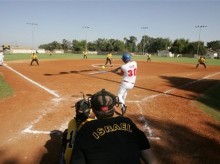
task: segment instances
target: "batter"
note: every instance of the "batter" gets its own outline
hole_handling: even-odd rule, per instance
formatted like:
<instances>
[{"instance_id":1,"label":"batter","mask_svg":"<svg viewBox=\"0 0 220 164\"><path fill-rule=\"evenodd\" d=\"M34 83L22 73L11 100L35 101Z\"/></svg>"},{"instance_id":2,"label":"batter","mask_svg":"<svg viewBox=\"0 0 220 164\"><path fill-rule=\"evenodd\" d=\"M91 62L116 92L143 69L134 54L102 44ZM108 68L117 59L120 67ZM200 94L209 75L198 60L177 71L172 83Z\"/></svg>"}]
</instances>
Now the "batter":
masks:
<instances>
[{"instance_id":1,"label":"batter","mask_svg":"<svg viewBox=\"0 0 220 164\"><path fill-rule=\"evenodd\" d=\"M119 100L121 104L122 115L124 115L126 112L127 105L126 107L125 102L127 95L128 90L133 89L133 88L135 84L137 72L137 62L135 61L131 61L131 55L128 53L124 53L126 54L123 54L121 59L125 64L120 67L119 67L112 71L123 76L122 80L118 93ZM121 71L118 73L119 69Z\"/></svg>"}]
</instances>

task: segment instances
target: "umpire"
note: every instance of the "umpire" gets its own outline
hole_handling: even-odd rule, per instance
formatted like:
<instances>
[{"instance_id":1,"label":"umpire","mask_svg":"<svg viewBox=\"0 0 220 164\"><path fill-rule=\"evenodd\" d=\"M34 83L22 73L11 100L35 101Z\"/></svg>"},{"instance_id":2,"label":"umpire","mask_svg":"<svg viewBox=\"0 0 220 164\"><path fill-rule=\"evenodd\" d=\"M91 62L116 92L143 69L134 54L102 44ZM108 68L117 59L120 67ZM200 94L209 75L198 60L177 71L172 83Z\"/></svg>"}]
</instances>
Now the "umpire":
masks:
<instances>
[{"instance_id":1,"label":"umpire","mask_svg":"<svg viewBox=\"0 0 220 164\"><path fill-rule=\"evenodd\" d=\"M85 123L78 132L75 139L73 150L71 158L71 164L141 164L140 158L146 163L156 163L156 160L153 155L151 151L149 142L144 133L140 130L137 127L129 118L121 116L113 117L115 109L115 106L119 104L118 98L111 93L103 89L90 97L89 101L92 109L97 118L97 120L90 121Z\"/></svg>"}]
</instances>

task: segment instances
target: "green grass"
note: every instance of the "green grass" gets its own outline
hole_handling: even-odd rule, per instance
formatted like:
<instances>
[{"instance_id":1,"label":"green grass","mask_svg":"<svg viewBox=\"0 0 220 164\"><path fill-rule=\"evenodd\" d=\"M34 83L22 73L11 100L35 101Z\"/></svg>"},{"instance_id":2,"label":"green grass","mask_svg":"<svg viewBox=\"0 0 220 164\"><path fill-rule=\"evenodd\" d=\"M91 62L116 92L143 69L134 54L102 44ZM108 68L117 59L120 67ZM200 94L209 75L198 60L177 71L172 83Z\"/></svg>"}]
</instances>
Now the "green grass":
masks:
<instances>
[{"instance_id":1,"label":"green grass","mask_svg":"<svg viewBox=\"0 0 220 164\"><path fill-rule=\"evenodd\" d=\"M193 58L182 57L180 58L160 57L152 55L152 61L159 62L165 62L184 63L195 64L197 63L197 59ZM74 54L67 53L63 54L52 54L50 57L49 54L38 54L38 57L40 60L45 59L45 60L48 59L82 59L84 55L80 54ZM7 54L4 59L5 61L24 60L31 60L31 54ZM211 65L220 66L220 59L207 59L206 62L207 65ZM90 55L89 53L88 58L91 59L105 59L106 57L106 55ZM135 60L147 60L147 57L145 56L139 55L141 56L132 56L132 59ZM113 59L120 59L121 57L121 55L113 55Z\"/></svg>"},{"instance_id":2,"label":"green grass","mask_svg":"<svg viewBox=\"0 0 220 164\"><path fill-rule=\"evenodd\" d=\"M0 76L0 101L2 99L13 95L13 91L11 87L5 82L2 76Z\"/></svg>"},{"instance_id":3,"label":"green grass","mask_svg":"<svg viewBox=\"0 0 220 164\"><path fill-rule=\"evenodd\" d=\"M220 82L217 83L217 84L204 93L204 96L200 98L198 104L204 112L205 112L213 118L219 121L220 121L220 94L216 94L219 93L220 93Z\"/></svg>"}]
</instances>

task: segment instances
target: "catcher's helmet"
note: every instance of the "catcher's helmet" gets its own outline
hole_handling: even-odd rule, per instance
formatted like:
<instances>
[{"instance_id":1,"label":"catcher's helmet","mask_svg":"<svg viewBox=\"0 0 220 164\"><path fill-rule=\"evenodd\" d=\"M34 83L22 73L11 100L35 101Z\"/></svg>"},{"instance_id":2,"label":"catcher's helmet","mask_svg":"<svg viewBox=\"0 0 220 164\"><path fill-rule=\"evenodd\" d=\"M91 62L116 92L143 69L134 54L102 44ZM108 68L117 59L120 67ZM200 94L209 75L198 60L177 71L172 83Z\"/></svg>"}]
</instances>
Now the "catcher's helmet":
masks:
<instances>
[{"instance_id":1,"label":"catcher's helmet","mask_svg":"<svg viewBox=\"0 0 220 164\"><path fill-rule=\"evenodd\" d=\"M89 102L84 99L80 100L79 101L75 103L76 115L82 115L87 118L89 117L90 113L90 109Z\"/></svg>"},{"instance_id":2,"label":"catcher's helmet","mask_svg":"<svg viewBox=\"0 0 220 164\"><path fill-rule=\"evenodd\" d=\"M91 107L94 113L98 119L109 118L107 117L112 117L114 114L115 109L114 106L119 104L119 100L118 97L109 92L104 89L102 89L102 90L96 93L90 97L89 101L91 105Z\"/></svg>"},{"instance_id":3,"label":"catcher's helmet","mask_svg":"<svg viewBox=\"0 0 220 164\"><path fill-rule=\"evenodd\" d=\"M122 58L123 62L127 62L131 60L131 55L128 53L124 53L122 56Z\"/></svg>"}]
</instances>

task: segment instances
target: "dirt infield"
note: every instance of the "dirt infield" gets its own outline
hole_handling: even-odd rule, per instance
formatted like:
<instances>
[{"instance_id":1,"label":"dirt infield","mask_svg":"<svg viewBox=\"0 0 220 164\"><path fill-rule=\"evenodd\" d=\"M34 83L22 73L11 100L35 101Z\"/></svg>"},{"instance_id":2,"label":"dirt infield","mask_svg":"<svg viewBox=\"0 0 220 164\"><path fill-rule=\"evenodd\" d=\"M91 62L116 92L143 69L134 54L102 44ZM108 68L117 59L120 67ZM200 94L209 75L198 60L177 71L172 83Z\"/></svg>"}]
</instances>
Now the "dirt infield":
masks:
<instances>
[{"instance_id":1,"label":"dirt infield","mask_svg":"<svg viewBox=\"0 0 220 164\"><path fill-rule=\"evenodd\" d=\"M40 62L40 66L30 66L30 61L12 62L6 62L7 66L0 66L0 73L4 78L14 89L14 96L0 101L0 117L1 123L0 134L0 164L58 164L60 159L61 149L61 133L67 126L68 121L75 115L71 106L82 97L82 93L94 93L103 88L117 94L122 77L112 73L94 74L92 73L103 70L100 66L106 61L100 60L46 60ZM146 134L150 140L153 151L161 163L191 163L195 164L206 163L220 163L220 126L219 122L215 121L199 109L195 102L200 95L206 90L210 88L220 80L220 67L209 66L206 71L201 65L195 70L195 65L185 64L174 64L140 61L138 61L138 75L136 85L134 89L128 92L127 102L128 108L126 115L133 120ZM118 67L123 63L119 60L115 60L113 64ZM109 70L113 68L107 68L105 70Z\"/></svg>"}]
</instances>

